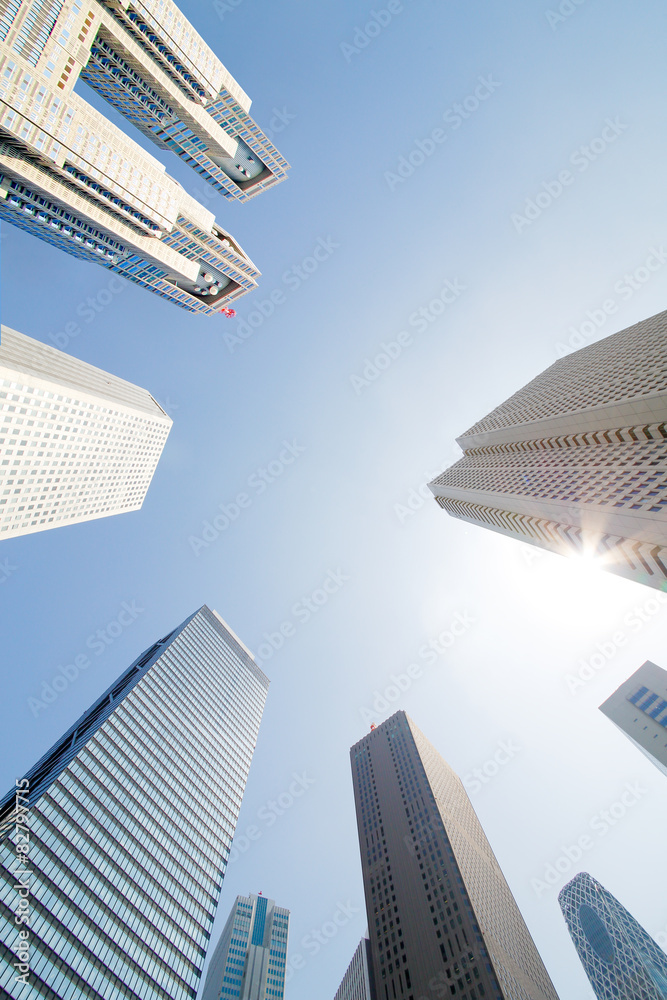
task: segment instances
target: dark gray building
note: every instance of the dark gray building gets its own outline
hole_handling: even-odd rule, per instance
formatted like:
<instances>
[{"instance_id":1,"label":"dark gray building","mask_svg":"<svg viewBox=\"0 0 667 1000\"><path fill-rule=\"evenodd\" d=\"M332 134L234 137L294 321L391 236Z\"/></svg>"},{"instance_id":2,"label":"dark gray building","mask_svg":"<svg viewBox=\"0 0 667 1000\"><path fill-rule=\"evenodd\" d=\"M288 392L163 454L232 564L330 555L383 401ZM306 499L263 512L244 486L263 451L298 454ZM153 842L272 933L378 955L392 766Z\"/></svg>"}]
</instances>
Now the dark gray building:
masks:
<instances>
[{"instance_id":1,"label":"dark gray building","mask_svg":"<svg viewBox=\"0 0 667 1000\"><path fill-rule=\"evenodd\" d=\"M667 776L667 671L648 660L601 705L600 710Z\"/></svg>"},{"instance_id":2,"label":"dark gray building","mask_svg":"<svg viewBox=\"0 0 667 1000\"><path fill-rule=\"evenodd\" d=\"M404 712L400 710L351 748L351 761L373 969L378 1000L407 1000L451 996L464 1000L559 1000L501 870L459 778Z\"/></svg>"},{"instance_id":3,"label":"dark gray building","mask_svg":"<svg viewBox=\"0 0 667 1000\"><path fill-rule=\"evenodd\" d=\"M193 1000L197 993L269 683L243 644L216 613L205 606L143 653L3 799L0 808L0 996L21 1000ZM27 912L29 925L16 920Z\"/></svg>"}]
</instances>

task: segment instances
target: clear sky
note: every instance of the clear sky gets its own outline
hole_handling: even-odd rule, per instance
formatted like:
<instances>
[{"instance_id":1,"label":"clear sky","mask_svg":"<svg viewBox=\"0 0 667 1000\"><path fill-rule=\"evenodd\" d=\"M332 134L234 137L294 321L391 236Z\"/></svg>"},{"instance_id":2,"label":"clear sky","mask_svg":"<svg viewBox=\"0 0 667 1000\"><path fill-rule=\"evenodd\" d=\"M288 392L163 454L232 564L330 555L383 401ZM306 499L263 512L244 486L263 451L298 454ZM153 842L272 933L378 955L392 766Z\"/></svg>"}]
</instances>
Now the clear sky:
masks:
<instances>
[{"instance_id":1,"label":"clear sky","mask_svg":"<svg viewBox=\"0 0 667 1000\"><path fill-rule=\"evenodd\" d=\"M130 284L107 302L111 273L73 258L7 225L2 230L2 318L6 324L51 344L71 321L80 328L65 350L152 391L175 423L142 511L3 542L0 548L4 683L0 722L6 747L0 765L2 790L31 765L139 653L205 602L218 611L259 658L272 683L220 906L220 928L237 893L261 890L292 910L290 953L305 960L288 984L287 1000L331 998L366 926L348 752L374 720L403 707L462 777L493 765L502 740L511 747L485 784L468 779L475 807L562 1000L593 997L557 906L557 890L582 867L603 883L665 945L667 914L663 879L667 797L666 780L596 708L646 658L667 667L667 618L653 591L451 519L419 490L456 456L455 437L570 348L621 329L667 306L665 8L656 0L568 0L556 1L408 0L364 4L182 0L183 10L253 99L252 113L293 166L288 181L245 205L228 204L176 158L147 145L235 236L263 273L259 290L239 301L236 319L195 317ZM82 651L92 665L35 718L29 701ZM200 544L204 527L243 492L252 500L218 536ZM124 603L136 602L136 617L110 645L92 647L97 632L116 619ZM426 648L454 623L461 634L438 654ZM609 300L615 308L596 331L581 326ZM650 255L659 265L644 284L631 277ZM294 628L278 650L266 644L285 622ZM589 845L576 864L563 853L583 837ZM539 886L560 857L554 885ZM402 680L412 662L422 676ZM445 309L428 305L444 291ZM406 688L395 700L394 677Z\"/></svg>"}]
</instances>

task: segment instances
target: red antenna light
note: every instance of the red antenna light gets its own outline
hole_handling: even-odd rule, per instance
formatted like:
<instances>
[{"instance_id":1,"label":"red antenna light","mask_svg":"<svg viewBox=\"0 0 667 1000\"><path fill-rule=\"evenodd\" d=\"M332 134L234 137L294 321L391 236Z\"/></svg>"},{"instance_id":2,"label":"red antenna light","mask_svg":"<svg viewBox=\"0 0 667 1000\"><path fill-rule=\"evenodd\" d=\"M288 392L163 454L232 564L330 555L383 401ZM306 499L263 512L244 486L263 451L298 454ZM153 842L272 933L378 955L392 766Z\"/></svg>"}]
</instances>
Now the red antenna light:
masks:
<instances>
[{"instance_id":1,"label":"red antenna light","mask_svg":"<svg viewBox=\"0 0 667 1000\"><path fill-rule=\"evenodd\" d=\"M236 313L234 309L227 307L225 307L220 310L221 314L229 318L235 317Z\"/></svg>"},{"instance_id":2,"label":"red antenna light","mask_svg":"<svg viewBox=\"0 0 667 1000\"><path fill-rule=\"evenodd\" d=\"M376 728L376 724L375 723L371 723L370 730L371 728L371 731L375 729Z\"/></svg>"}]
</instances>

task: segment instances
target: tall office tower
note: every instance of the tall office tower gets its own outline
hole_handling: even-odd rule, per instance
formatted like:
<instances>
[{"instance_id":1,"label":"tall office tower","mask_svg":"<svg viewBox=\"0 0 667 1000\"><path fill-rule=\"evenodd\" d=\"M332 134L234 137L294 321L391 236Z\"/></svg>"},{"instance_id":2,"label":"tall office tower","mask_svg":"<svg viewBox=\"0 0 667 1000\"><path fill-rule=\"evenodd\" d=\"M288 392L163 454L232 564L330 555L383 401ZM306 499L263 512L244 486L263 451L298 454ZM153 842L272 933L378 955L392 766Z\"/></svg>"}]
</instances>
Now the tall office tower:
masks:
<instances>
[{"instance_id":1,"label":"tall office tower","mask_svg":"<svg viewBox=\"0 0 667 1000\"><path fill-rule=\"evenodd\" d=\"M8 0L0 14L0 217L85 260L95 261L191 311L211 314L254 287L259 272L235 240L215 223L214 215L184 191L157 160L73 91L77 80L84 80L162 149L171 149L227 198L244 201L284 178L289 166L248 114L251 101L171 0Z\"/></svg>"},{"instance_id":2,"label":"tall office tower","mask_svg":"<svg viewBox=\"0 0 667 1000\"><path fill-rule=\"evenodd\" d=\"M0 348L0 539L141 508L173 421L147 391L2 325Z\"/></svg>"},{"instance_id":3,"label":"tall office tower","mask_svg":"<svg viewBox=\"0 0 667 1000\"><path fill-rule=\"evenodd\" d=\"M353 746L350 751L373 970L378 1000L412 1000L443 995L471 1000L558 1000L553 986L461 781L403 711L399 711Z\"/></svg>"},{"instance_id":4,"label":"tall office tower","mask_svg":"<svg viewBox=\"0 0 667 1000\"><path fill-rule=\"evenodd\" d=\"M667 311L558 360L457 439L465 456L429 484L439 505L455 517L564 555L594 554L606 568L625 577L661 589L667 587Z\"/></svg>"},{"instance_id":5,"label":"tall office tower","mask_svg":"<svg viewBox=\"0 0 667 1000\"><path fill-rule=\"evenodd\" d=\"M371 949L369 939L364 937L357 948L340 985L333 1000L377 1000L373 977Z\"/></svg>"},{"instance_id":6,"label":"tall office tower","mask_svg":"<svg viewBox=\"0 0 667 1000\"><path fill-rule=\"evenodd\" d=\"M600 710L667 776L667 672L652 662L647 661L601 705Z\"/></svg>"},{"instance_id":7,"label":"tall office tower","mask_svg":"<svg viewBox=\"0 0 667 1000\"><path fill-rule=\"evenodd\" d=\"M243 1000L281 1000L284 994L285 971L289 921L289 910L277 907L274 901L263 896L252 894L248 897L238 896L232 909L210 963L201 1000L229 1000L234 997Z\"/></svg>"},{"instance_id":8,"label":"tall office tower","mask_svg":"<svg viewBox=\"0 0 667 1000\"><path fill-rule=\"evenodd\" d=\"M587 873L579 873L559 894L560 905L574 944L598 1000L664 1000L667 996L667 956L628 911L601 885Z\"/></svg>"},{"instance_id":9,"label":"tall office tower","mask_svg":"<svg viewBox=\"0 0 667 1000\"><path fill-rule=\"evenodd\" d=\"M204 606L144 652L13 788L0 805L0 994L18 1000L123 1000L191 1000L196 996L269 683L243 644L215 612ZM28 940L19 937L23 927L13 919L29 906ZM29 827L29 853L24 855L25 827ZM22 901L20 884L28 885L28 903ZM27 946L30 961L20 962Z\"/></svg>"}]
</instances>

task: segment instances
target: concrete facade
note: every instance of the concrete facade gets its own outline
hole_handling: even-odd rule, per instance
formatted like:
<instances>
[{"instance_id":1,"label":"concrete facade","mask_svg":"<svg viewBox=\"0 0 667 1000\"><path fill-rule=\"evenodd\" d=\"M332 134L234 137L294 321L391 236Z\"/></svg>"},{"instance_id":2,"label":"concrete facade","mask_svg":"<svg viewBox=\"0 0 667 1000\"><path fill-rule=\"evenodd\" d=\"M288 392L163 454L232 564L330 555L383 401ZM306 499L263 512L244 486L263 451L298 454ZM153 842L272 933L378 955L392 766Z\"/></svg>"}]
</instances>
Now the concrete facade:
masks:
<instances>
[{"instance_id":1,"label":"concrete facade","mask_svg":"<svg viewBox=\"0 0 667 1000\"><path fill-rule=\"evenodd\" d=\"M190 311L213 315L256 285L259 272L237 242L215 222L213 214L188 194L159 161L73 91L77 80L82 78L161 149L173 151L225 197L245 201L285 178L289 166L249 116L250 100L171 0L62 0L11 1L0 16L0 217L82 259L97 262Z\"/></svg>"},{"instance_id":2,"label":"concrete facade","mask_svg":"<svg viewBox=\"0 0 667 1000\"><path fill-rule=\"evenodd\" d=\"M2 325L0 353L0 540L141 508L173 422L148 391Z\"/></svg>"},{"instance_id":3,"label":"concrete facade","mask_svg":"<svg viewBox=\"0 0 667 1000\"><path fill-rule=\"evenodd\" d=\"M596 558L605 569L658 589L667 589L667 311L558 360L457 439L465 456L428 484L440 506L455 517L564 555L584 555Z\"/></svg>"},{"instance_id":4,"label":"concrete facade","mask_svg":"<svg viewBox=\"0 0 667 1000\"><path fill-rule=\"evenodd\" d=\"M667 776L667 671L648 660L600 706L600 710L625 734L651 762Z\"/></svg>"},{"instance_id":5,"label":"concrete facade","mask_svg":"<svg viewBox=\"0 0 667 1000\"><path fill-rule=\"evenodd\" d=\"M363 937L357 948L333 1000L377 1000L374 984L371 950L369 938Z\"/></svg>"}]
</instances>

